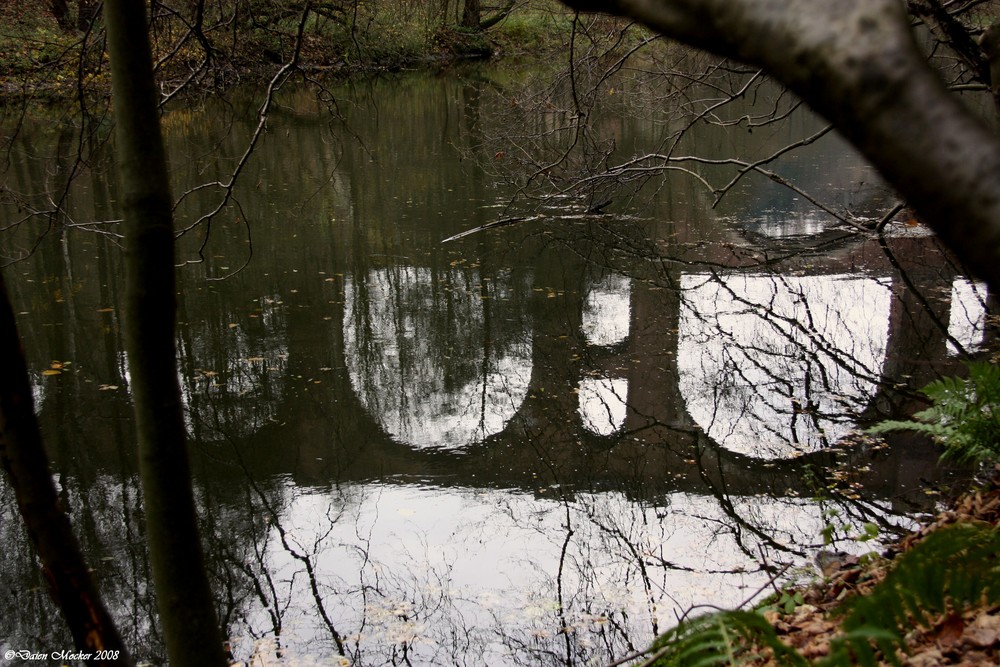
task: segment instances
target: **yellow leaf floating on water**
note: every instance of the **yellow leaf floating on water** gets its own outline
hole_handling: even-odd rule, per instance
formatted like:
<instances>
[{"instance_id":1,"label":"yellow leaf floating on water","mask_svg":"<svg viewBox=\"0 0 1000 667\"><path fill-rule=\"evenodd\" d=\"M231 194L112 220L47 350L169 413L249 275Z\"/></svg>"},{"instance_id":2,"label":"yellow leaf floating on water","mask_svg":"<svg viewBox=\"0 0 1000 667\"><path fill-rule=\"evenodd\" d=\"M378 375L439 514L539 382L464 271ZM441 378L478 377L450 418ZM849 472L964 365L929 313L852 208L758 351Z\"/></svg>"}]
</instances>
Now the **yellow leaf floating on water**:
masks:
<instances>
[{"instance_id":1,"label":"yellow leaf floating on water","mask_svg":"<svg viewBox=\"0 0 1000 667\"><path fill-rule=\"evenodd\" d=\"M99 387L99 391L109 391L116 390L120 387L118 385L102 384Z\"/></svg>"},{"instance_id":2,"label":"yellow leaf floating on water","mask_svg":"<svg viewBox=\"0 0 1000 667\"><path fill-rule=\"evenodd\" d=\"M62 373L62 371L57 369L45 369L47 370L43 370L41 374L44 376L51 376L58 375Z\"/></svg>"}]
</instances>

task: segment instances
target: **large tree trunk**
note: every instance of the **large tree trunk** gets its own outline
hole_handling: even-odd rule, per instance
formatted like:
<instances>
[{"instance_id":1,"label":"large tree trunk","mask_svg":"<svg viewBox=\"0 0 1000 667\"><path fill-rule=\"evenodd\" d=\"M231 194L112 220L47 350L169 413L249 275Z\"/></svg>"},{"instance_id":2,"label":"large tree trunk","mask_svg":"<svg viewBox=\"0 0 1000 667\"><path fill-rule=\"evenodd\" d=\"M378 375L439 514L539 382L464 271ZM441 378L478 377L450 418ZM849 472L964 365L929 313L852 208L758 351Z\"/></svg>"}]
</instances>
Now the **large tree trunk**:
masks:
<instances>
[{"instance_id":1,"label":"large tree trunk","mask_svg":"<svg viewBox=\"0 0 1000 667\"><path fill-rule=\"evenodd\" d=\"M73 23L70 17L68 4L67 0L49 0L49 9L61 28L68 31L73 29Z\"/></svg>"},{"instance_id":2,"label":"large tree trunk","mask_svg":"<svg viewBox=\"0 0 1000 667\"><path fill-rule=\"evenodd\" d=\"M29 537L42 564L51 595L61 611L69 627L77 649L90 655L104 650L105 660L90 659L87 664L131 665L126 649L111 618L101 600L68 519L60 506L34 410L32 393L14 315L3 280L0 274L0 462L6 473Z\"/></svg>"},{"instance_id":3,"label":"large tree trunk","mask_svg":"<svg viewBox=\"0 0 1000 667\"><path fill-rule=\"evenodd\" d=\"M461 23L462 27L479 30L481 15L481 0L465 0L464 5Z\"/></svg>"},{"instance_id":4,"label":"large tree trunk","mask_svg":"<svg viewBox=\"0 0 1000 667\"><path fill-rule=\"evenodd\" d=\"M611 12L635 18L663 34L706 50L760 66L803 98L816 111L830 120L869 160L974 273L987 281L993 293L1000 293L1000 141L949 92L918 49L901 1L897 0L613 0L565 0L579 10Z\"/></svg>"},{"instance_id":5,"label":"large tree trunk","mask_svg":"<svg viewBox=\"0 0 1000 667\"><path fill-rule=\"evenodd\" d=\"M160 620L171 667L227 665L199 538L176 367L174 245L171 197L157 106L144 3L140 0L105 0L104 9L112 76L117 161L121 180L126 242L126 303L125 336L135 417L150 559Z\"/></svg>"},{"instance_id":6,"label":"large tree trunk","mask_svg":"<svg viewBox=\"0 0 1000 667\"><path fill-rule=\"evenodd\" d=\"M96 15L97 11L96 0L78 0L77 23L77 29L81 31L85 31L89 29L92 22Z\"/></svg>"}]
</instances>

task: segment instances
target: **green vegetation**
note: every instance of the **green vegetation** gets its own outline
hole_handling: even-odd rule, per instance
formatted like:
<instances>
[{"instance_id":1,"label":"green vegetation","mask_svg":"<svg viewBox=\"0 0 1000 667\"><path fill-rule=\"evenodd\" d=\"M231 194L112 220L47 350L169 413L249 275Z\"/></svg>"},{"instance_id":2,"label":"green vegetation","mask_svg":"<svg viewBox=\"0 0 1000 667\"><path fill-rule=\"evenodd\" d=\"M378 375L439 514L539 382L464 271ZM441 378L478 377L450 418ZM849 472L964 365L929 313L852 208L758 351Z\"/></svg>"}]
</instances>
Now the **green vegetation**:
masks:
<instances>
[{"instance_id":1,"label":"green vegetation","mask_svg":"<svg viewBox=\"0 0 1000 667\"><path fill-rule=\"evenodd\" d=\"M968 378L945 378L928 385L921 391L933 401L932 407L915 414L912 421L885 421L870 429L871 434L901 430L908 430L927 434L946 448L943 456L953 460L984 463L1000 459L1000 367L986 362L968 363Z\"/></svg>"},{"instance_id":2,"label":"green vegetation","mask_svg":"<svg viewBox=\"0 0 1000 667\"><path fill-rule=\"evenodd\" d=\"M73 95L81 76L88 84L94 82L94 71L82 71L80 58L82 42L80 33L63 30L52 16L41 11L41 5L25 7L15 3L0 3L0 94L4 97L31 95L49 98ZM104 87L110 86L110 79L105 77L102 82Z\"/></svg>"},{"instance_id":3,"label":"green vegetation","mask_svg":"<svg viewBox=\"0 0 1000 667\"><path fill-rule=\"evenodd\" d=\"M938 615L982 604L991 606L1000 602L1000 567L995 556L1000 552L1000 534L993 527L967 523L956 524L930 533L917 547L903 555L881 583L868 595L854 598L844 607L843 637L831 644L831 653L825 664L847 665L854 664L876 665L875 657L870 649L869 640L874 641L886 657L893 660L897 649L903 649L902 637L914 621L924 627L930 627Z\"/></svg>"},{"instance_id":4,"label":"green vegetation","mask_svg":"<svg viewBox=\"0 0 1000 667\"><path fill-rule=\"evenodd\" d=\"M785 644L764 614L770 612L790 614L806 600L796 591L784 591L771 597L754 611L724 611L686 620L660 637L648 650L645 665L658 667L760 664L834 666L900 664L899 656L907 651L904 636L915 625L931 629L943 615L957 616L967 609L1000 604L1000 533L990 524L965 521L934 530L892 564L883 580L867 594L848 599L835 614L840 621L840 633L830 641L828 655L814 661ZM932 383L922 390L934 403L929 409L916 413L914 421L888 421L870 429L876 433L905 429L928 434L946 448L943 457L979 463L1000 461L1000 368L987 362L970 362L968 379L948 378ZM868 529L862 538L870 537Z\"/></svg>"},{"instance_id":5,"label":"green vegetation","mask_svg":"<svg viewBox=\"0 0 1000 667\"><path fill-rule=\"evenodd\" d=\"M687 667L696 665L702 667L749 664L762 658L762 650L768 650L778 664L807 664L804 658L780 641L770 623L758 612L736 610L708 614L683 622L660 637L653 645L651 659L644 664L659 667Z\"/></svg>"},{"instance_id":6,"label":"green vegetation","mask_svg":"<svg viewBox=\"0 0 1000 667\"><path fill-rule=\"evenodd\" d=\"M817 661L811 661L781 641L775 629L762 613L767 607L752 611L726 611L705 615L683 622L660 637L649 650L650 658L645 664L657 667L732 665L754 664L769 660L778 665L818 665L825 667L879 664L879 660L899 664L899 653L905 652L904 635L916 624L926 628L932 627L938 616L979 606L1000 604L1000 567L995 554L1000 553L1000 534L991 526L966 523L957 523L931 533L917 546L899 558L885 579L868 594L851 599L840 610L841 632L830 644L829 655ZM787 614L794 610L795 596L786 592L779 603Z\"/></svg>"},{"instance_id":7,"label":"green vegetation","mask_svg":"<svg viewBox=\"0 0 1000 667\"><path fill-rule=\"evenodd\" d=\"M553 0L533 0L490 15L483 9L482 28L462 27L462 2L373 1L300 3L293 0L200 0L175 11L156 3L150 29L157 77L162 91L215 89L254 78L266 80L299 49L299 67L306 73L348 73L387 71L470 58L486 58L495 55L545 55L569 42L573 13ZM104 96L109 86L101 15L87 21L85 15L60 21L41 3L22 6L0 1L0 94L9 99L28 97L45 100L76 98L91 92ZM69 12L90 11L87 2L70 3ZM298 27L304 17L305 27L299 44Z\"/></svg>"},{"instance_id":8,"label":"green vegetation","mask_svg":"<svg viewBox=\"0 0 1000 667\"><path fill-rule=\"evenodd\" d=\"M683 622L660 637L650 650L651 658L644 664L660 667L742 665L769 659L780 665L818 665L825 667L879 664L880 659L899 665L899 652L905 650L903 636L915 624L931 628L937 616L984 604L994 605L1000 602L1000 567L995 556L1000 550L1000 533L988 526L958 523L933 532L916 547L902 556L886 577L870 594L852 599L840 609L841 632L830 644L830 654L817 661L811 661L782 642L772 626L759 611L725 611L699 617Z\"/></svg>"}]
</instances>

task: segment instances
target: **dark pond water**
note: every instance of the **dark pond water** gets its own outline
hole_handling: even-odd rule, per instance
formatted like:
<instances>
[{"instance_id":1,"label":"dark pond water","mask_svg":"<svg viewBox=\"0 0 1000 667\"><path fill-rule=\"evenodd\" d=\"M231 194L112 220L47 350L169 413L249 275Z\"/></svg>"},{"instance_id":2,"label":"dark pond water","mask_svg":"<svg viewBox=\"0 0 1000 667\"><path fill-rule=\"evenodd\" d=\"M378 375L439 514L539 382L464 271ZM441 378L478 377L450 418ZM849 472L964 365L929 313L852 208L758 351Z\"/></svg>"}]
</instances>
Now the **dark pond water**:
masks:
<instances>
[{"instance_id":1,"label":"dark pond water","mask_svg":"<svg viewBox=\"0 0 1000 667\"><path fill-rule=\"evenodd\" d=\"M901 227L884 240L839 231L796 194L762 180L747 179L716 209L695 179L676 173L654 184L642 204L603 216L550 206L528 220L443 243L443 239L501 217L515 190L496 175L517 159L517 147L497 133L514 92L511 79L481 71L472 76L412 76L336 90L342 123L308 90L283 94L227 208L180 239L180 371L213 582L236 658L260 664L338 664L340 640L347 664L602 665L645 645L693 604L734 605L754 596L783 563L806 570L826 536L853 553L876 548L855 538L873 523L883 538L929 509L955 476L937 466L934 448L904 436L881 445L850 434L859 426L917 405L912 388L959 369L961 358L985 344L986 297L920 228ZM121 257L110 163L95 159L76 174L61 227L4 204L3 259L23 258L5 269L31 365L37 405L60 488L113 609L138 659L163 661L153 612L129 409L129 370L120 331ZM169 112L165 119L177 194L205 182L227 180L255 127L257 98ZM8 488L2 486L0 647L51 651L71 647L46 595ZM6 186L42 207L63 188L76 146L72 126L27 123L13 144ZM831 135L781 162L782 173L833 201L876 208L885 203L868 168ZM784 124L750 134L739 127L699 129L692 139L706 154L769 152L820 127L803 111ZM609 116L601 127L625 150L662 145L670 129L651 113L626 119ZM178 208L178 225L185 228L220 201L218 187L190 193Z\"/></svg>"}]
</instances>

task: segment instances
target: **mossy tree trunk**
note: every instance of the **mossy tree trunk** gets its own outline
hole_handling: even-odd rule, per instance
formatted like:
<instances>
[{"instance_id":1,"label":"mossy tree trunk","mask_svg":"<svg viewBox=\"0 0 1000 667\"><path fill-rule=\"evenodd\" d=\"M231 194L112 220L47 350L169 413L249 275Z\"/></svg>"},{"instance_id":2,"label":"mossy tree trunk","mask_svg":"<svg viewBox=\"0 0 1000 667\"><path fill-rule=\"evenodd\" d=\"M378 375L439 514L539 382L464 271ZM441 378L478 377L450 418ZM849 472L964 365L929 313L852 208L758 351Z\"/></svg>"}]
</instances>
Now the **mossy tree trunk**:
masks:
<instances>
[{"instance_id":1,"label":"mossy tree trunk","mask_svg":"<svg viewBox=\"0 0 1000 667\"><path fill-rule=\"evenodd\" d=\"M160 621L171 667L227 665L200 543L176 367L174 244L171 194L159 120L144 0L105 0L104 9L112 77L113 108L116 125L116 153L121 183L126 242L126 297L125 338L135 416L148 545Z\"/></svg>"},{"instance_id":2,"label":"mossy tree trunk","mask_svg":"<svg viewBox=\"0 0 1000 667\"><path fill-rule=\"evenodd\" d=\"M83 31L88 30L97 12L97 0L78 0L77 22L76 26L78 30Z\"/></svg>"},{"instance_id":3,"label":"mossy tree trunk","mask_svg":"<svg viewBox=\"0 0 1000 667\"><path fill-rule=\"evenodd\" d=\"M67 0L49 0L48 5L51 13L58 23L61 28L68 31L73 29L73 23L71 19Z\"/></svg>"}]
</instances>

